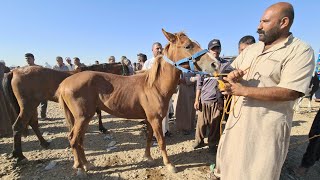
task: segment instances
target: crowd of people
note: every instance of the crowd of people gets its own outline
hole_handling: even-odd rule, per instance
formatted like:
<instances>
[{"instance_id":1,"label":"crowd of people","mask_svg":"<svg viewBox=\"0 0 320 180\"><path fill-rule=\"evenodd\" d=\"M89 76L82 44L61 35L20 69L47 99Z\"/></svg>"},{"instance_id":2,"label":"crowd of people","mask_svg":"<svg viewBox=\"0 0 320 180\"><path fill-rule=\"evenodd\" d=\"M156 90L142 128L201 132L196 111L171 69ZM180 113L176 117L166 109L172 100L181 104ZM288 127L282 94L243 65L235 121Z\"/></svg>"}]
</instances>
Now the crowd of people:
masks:
<instances>
[{"instance_id":1,"label":"crowd of people","mask_svg":"<svg viewBox=\"0 0 320 180\"><path fill-rule=\"evenodd\" d=\"M79 57L74 57L73 60L73 64L70 57L66 57L64 63L63 57L57 55L56 60L56 65L55 65L51 68L58 71L72 71L76 70L80 67L82 67L86 66L85 64L81 62ZM127 66L129 71L129 75L133 74L137 71L142 70L142 68L147 59L146 55L142 53L138 53L140 54L137 54L137 59L138 63L134 63L132 64L130 60L125 56L120 57L120 62ZM27 65L26 65L22 67L31 66L39 66L39 65L35 63L35 58L34 54L30 53L25 53L25 58ZM47 101L44 101L40 103L41 110L40 113L40 120L45 120L47 119L46 115L47 109ZM0 63L4 65L5 69L4 72L7 73L13 70L6 66L6 64L4 60L0 60ZM116 63L115 57L114 56L110 56L107 61L107 63ZM95 65L100 65L99 60L95 61ZM20 66L18 66L14 68L20 68Z\"/></svg>"},{"instance_id":2,"label":"crowd of people","mask_svg":"<svg viewBox=\"0 0 320 180\"><path fill-rule=\"evenodd\" d=\"M222 44L219 39L212 39L208 44L207 48L210 54L220 62L218 69L219 73L228 73L226 77L209 77L205 75L198 75L192 72L181 74L177 95L174 103L170 99L168 112L162 123L163 136L168 137L172 136L169 126L169 121L174 110L176 129L186 135L194 134L194 141L193 148L197 149L206 146L204 138L208 137L209 153L217 153L216 166L212 179L279 179L281 170L288 151L293 114L293 104L296 99L304 95L307 91L310 80L313 74L315 64L313 51L311 47L294 36L290 31L294 18L294 11L292 5L288 3L276 3L266 9L260 20L257 31L259 35L259 42L256 42L253 36L245 36L240 39L238 45L239 54L235 60L230 61L221 57ZM156 57L162 54L163 48L159 42L155 42L152 46L153 57L149 59L142 53L137 54L137 62L133 63L125 56L120 57L120 62L125 64L129 67L130 75L140 71L146 71L151 68ZM297 175L304 175L320 156L320 138L314 138L310 143L301 165L296 171ZM59 55L56 59L57 64L52 68L61 71L72 71L84 65L78 57L73 58L73 65L70 57L65 57L66 64ZM318 111L309 136L320 134L320 116ZM29 53L24 55L29 66L36 66L33 54ZM47 102L41 102L41 118L46 118L46 112ZM226 106L226 99L228 95L233 96L231 108ZM218 80L223 80L226 84L224 89L218 89ZM225 122L225 129L220 137L220 120ZM115 63L117 59L113 56L108 57L108 63ZM226 118L222 119L223 110L231 112ZM94 62L99 65L99 60Z\"/></svg>"},{"instance_id":3,"label":"crowd of people","mask_svg":"<svg viewBox=\"0 0 320 180\"><path fill-rule=\"evenodd\" d=\"M81 62L79 57L74 57L72 63L72 59L69 57L65 57L65 63L63 57L57 55L56 59L56 63L52 68L52 69L60 71L73 71L80 67L88 66L86 65L85 64ZM142 68L147 60L147 56L143 53L139 53L138 55L137 53L137 62L131 63L131 59L130 61L126 56L121 56L119 62L123 63L129 67L130 67L129 71L132 71L132 75L134 70L135 71L143 70L142 69ZM37 65L34 62L35 58L33 54L31 53L27 53L26 52L25 57L27 64L26 66L32 66ZM107 59L106 63L116 63L116 61L115 56L111 56ZM8 72L13 69L15 68L19 68L20 66L13 67L9 68L8 66L4 66L6 67L6 72ZM97 60L96 60L93 65L99 65L101 61ZM51 66L46 62L44 67L51 68ZM5 61L0 59L0 63L6 65ZM33 58L33 62L32 60L28 60L28 58Z\"/></svg>"}]
</instances>

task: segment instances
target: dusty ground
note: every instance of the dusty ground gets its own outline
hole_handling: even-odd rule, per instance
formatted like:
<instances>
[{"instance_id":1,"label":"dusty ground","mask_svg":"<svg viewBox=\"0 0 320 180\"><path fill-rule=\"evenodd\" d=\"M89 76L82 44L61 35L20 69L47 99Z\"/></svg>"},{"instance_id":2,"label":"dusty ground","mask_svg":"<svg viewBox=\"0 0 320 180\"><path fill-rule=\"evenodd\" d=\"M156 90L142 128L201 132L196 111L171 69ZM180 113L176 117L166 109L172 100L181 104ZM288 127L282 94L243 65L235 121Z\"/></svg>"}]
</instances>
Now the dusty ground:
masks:
<instances>
[{"instance_id":1,"label":"dusty ground","mask_svg":"<svg viewBox=\"0 0 320 180\"><path fill-rule=\"evenodd\" d=\"M88 172L88 179L190 179L194 180L203 179L209 179L209 165L215 161L215 155L209 153L207 148L197 150L193 150L191 146L194 135L183 135L179 132L174 130L174 123L169 124L173 130L173 137L167 139L167 147L169 158L174 162L179 172L175 174L168 173L162 165L162 159L156 146L151 149L152 155L155 160L153 164L149 164L143 159L144 149L146 143L139 120L129 120L121 119L104 114L103 119L104 124L111 132L112 140L106 139L104 134L98 133L98 125L96 120L91 121L86 137L85 144L85 150L88 160L95 165L95 169ZM40 121L41 131L50 133L44 138L52 141L49 149L43 149L39 146L38 141L31 130L28 137L22 139L24 155L28 158L28 161L18 165L8 157L12 147L12 138L0 138L0 179L76 179L75 172L72 168L73 163L72 154L68 147L67 134L63 113L56 103L50 102L48 108L48 117L52 120ZM302 114L295 114L293 123L291 143L295 143L307 139L307 135L316 112L320 105L317 103L313 103L313 112L307 113L306 108L302 108ZM307 143L300 145L291 145L287 160L283 168L281 179L296 179L291 170L298 165L306 148ZM318 163L310 169L308 176L301 179L320 179L320 163ZM116 149L107 152L107 145L112 141L116 141ZM55 166L49 170L44 169L51 161L57 162ZM306 107L306 101L302 104Z\"/></svg>"}]
</instances>

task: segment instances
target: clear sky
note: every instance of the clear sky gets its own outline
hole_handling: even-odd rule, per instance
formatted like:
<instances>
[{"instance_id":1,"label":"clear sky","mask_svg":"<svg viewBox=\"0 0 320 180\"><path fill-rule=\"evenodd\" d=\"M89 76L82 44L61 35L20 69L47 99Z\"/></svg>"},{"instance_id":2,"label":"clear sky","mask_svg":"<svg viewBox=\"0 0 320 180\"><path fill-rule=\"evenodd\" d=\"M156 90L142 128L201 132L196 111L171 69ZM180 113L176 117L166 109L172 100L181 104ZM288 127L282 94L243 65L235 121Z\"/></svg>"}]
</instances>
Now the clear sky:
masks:
<instances>
[{"instance_id":1,"label":"clear sky","mask_svg":"<svg viewBox=\"0 0 320 180\"><path fill-rule=\"evenodd\" d=\"M216 38L221 39L223 55L237 55L237 44L240 38L245 35L252 35L257 38L256 30L261 16L268 6L279 1L271 0L225 0L221 1L213 0L164 0L160 1L148 0L72 0L14 0L0 0L1 9L0 22L0 59L4 59L7 65L25 65L24 54L30 52L35 55L36 63L42 65L46 62L54 66L56 56L69 57L79 57L84 64L93 64L96 59L104 63L110 55L114 55L117 62L123 54L136 63L136 54L140 52L147 54L148 58L152 56L151 47L153 42L158 41L165 45L167 41L161 31L161 27L170 32L185 31L189 37L198 41L203 48L207 48L207 44L211 39ZM320 0L291 0L295 10L295 20L291 30L296 37L300 38L312 46L317 58L320 47Z\"/></svg>"}]
</instances>

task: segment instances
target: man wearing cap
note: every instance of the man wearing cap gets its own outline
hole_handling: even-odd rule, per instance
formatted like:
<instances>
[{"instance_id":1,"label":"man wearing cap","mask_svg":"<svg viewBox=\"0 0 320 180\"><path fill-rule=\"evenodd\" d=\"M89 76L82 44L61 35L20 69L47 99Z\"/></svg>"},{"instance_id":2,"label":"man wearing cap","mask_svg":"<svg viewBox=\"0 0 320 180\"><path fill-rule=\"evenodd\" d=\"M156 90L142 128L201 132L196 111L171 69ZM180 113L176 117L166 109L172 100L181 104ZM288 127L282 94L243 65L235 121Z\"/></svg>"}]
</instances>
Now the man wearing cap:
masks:
<instances>
[{"instance_id":1,"label":"man wearing cap","mask_svg":"<svg viewBox=\"0 0 320 180\"><path fill-rule=\"evenodd\" d=\"M208 77L201 75L197 75L197 80L196 95L195 99L194 108L199 111L197 123L196 128L195 141L193 145L194 149L200 148L205 146L204 141L206 134L207 127L209 128L208 141L209 148L209 152L212 153L216 152L217 146L219 142L220 137L219 132L219 125L222 115L224 104L224 100L223 96L217 87L218 83L216 77ZM218 39L214 39L209 42L208 47L210 54L216 58L220 63L219 72L230 72L230 62L225 60L219 56L221 52L221 44Z\"/></svg>"},{"instance_id":2,"label":"man wearing cap","mask_svg":"<svg viewBox=\"0 0 320 180\"><path fill-rule=\"evenodd\" d=\"M220 56L221 50L221 45L220 40L216 39L214 39L210 41L208 45L208 49L210 53L211 54L219 60L222 59L218 56Z\"/></svg>"},{"instance_id":3,"label":"man wearing cap","mask_svg":"<svg viewBox=\"0 0 320 180\"><path fill-rule=\"evenodd\" d=\"M56 64L53 68L54 70L63 71L69 71L69 69L63 62L63 58L60 56L58 56L56 57L57 65Z\"/></svg>"},{"instance_id":4,"label":"man wearing cap","mask_svg":"<svg viewBox=\"0 0 320 180\"><path fill-rule=\"evenodd\" d=\"M66 57L67 66L66 64L67 68L68 66L69 71L73 71L75 69L75 65L73 64L72 63L71 58L70 57Z\"/></svg>"}]
</instances>

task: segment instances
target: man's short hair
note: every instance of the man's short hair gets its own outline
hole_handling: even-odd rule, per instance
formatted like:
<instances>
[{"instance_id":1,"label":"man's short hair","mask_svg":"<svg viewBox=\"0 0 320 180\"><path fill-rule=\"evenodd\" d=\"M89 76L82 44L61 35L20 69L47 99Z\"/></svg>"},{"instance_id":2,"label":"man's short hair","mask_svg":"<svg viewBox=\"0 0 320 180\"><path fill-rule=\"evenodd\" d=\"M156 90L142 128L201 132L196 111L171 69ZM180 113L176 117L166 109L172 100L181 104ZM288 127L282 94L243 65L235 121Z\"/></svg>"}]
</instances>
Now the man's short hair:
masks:
<instances>
[{"instance_id":1,"label":"man's short hair","mask_svg":"<svg viewBox=\"0 0 320 180\"><path fill-rule=\"evenodd\" d=\"M140 53L138 53L137 56L140 56L142 57L146 54Z\"/></svg>"},{"instance_id":2,"label":"man's short hair","mask_svg":"<svg viewBox=\"0 0 320 180\"><path fill-rule=\"evenodd\" d=\"M3 64L5 66L6 65L4 60L0 60L0 64Z\"/></svg>"},{"instance_id":3,"label":"man's short hair","mask_svg":"<svg viewBox=\"0 0 320 180\"><path fill-rule=\"evenodd\" d=\"M61 59L62 60L64 59L60 56L57 56L56 59L57 60Z\"/></svg>"},{"instance_id":4,"label":"man's short hair","mask_svg":"<svg viewBox=\"0 0 320 180\"><path fill-rule=\"evenodd\" d=\"M289 25L290 27L293 23L294 19L294 9L292 5L290 4L288 8L286 8L282 13L282 17L280 18L287 17L289 18Z\"/></svg>"},{"instance_id":5,"label":"man's short hair","mask_svg":"<svg viewBox=\"0 0 320 180\"><path fill-rule=\"evenodd\" d=\"M242 43L250 45L255 43L256 42L254 37L250 35L247 35L243 37L239 40L238 46L240 46L241 43L242 45Z\"/></svg>"},{"instance_id":6,"label":"man's short hair","mask_svg":"<svg viewBox=\"0 0 320 180\"><path fill-rule=\"evenodd\" d=\"M26 52L25 57L30 57L34 59L34 55L31 53L27 53Z\"/></svg>"},{"instance_id":7,"label":"man's short hair","mask_svg":"<svg viewBox=\"0 0 320 180\"><path fill-rule=\"evenodd\" d=\"M80 61L81 60L77 57L75 57L72 59Z\"/></svg>"},{"instance_id":8,"label":"man's short hair","mask_svg":"<svg viewBox=\"0 0 320 180\"><path fill-rule=\"evenodd\" d=\"M147 56L145 54L141 53L140 53L136 55L142 57L144 62L147 60Z\"/></svg>"},{"instance_id":9,"label":"man's short hair","mask_svg":"<svg viewBox=\"0 0 320 180\"><path fill-rule=\"evenodd\" d=\"M162 44L159 42L154 42L152 46L152 48L156 45L158 45L162 47Z\"/></svg>"}]
</instances>

